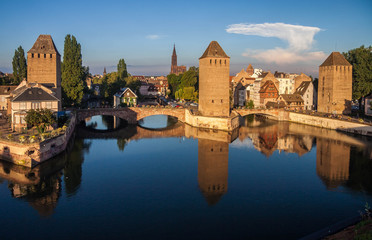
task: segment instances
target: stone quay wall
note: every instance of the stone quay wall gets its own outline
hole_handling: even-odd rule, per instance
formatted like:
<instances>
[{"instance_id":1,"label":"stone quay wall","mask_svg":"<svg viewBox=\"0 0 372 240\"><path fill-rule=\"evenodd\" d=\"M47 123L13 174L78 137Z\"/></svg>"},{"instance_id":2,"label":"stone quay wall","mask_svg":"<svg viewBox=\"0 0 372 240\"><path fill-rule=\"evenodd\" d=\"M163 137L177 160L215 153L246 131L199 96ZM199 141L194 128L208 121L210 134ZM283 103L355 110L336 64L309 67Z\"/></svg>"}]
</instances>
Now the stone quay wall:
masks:
<instances>
[{"instance_id":1,"label":"stone quay wall","mask_svg":"<svg viewBox=\"0 0 372 240\"><path fill-rule=\"evenodd\" d=\"M185 123L186 123L194 127L220 130L227 131L231 131L239 127L239 117L241 117L237 114L234 114L233 113L231 117L210 117L194 115L187 109L185 109Z\"/></svg>"},{"instance_id":2,"label":"stone quay wall","mask_svg":"<svg viewBox=\"0 0 372 240\"><path fill-rule=\"evenodd\" d=\"M70 120L69 125L66 130L64 134L58 136L38 143L23 144L4 140L0 140L0 159L16 164L28 167L32 167L49 159L59 154L65 150L70 139L74 132L77 120L75 114L73 114Z\"/></svg>"},{"instance_id":3,"label":"stone quay wall","mask_svg":"<svg viewBox=\"0 0 372 240\"><path fill-rule=\"evenodd\" d=\"M293 122L310 125L318 127L342 131L372 137L372 126L360 123L350 122L342 120L316 116L309 115L292 112L289 112L287 121Z\"/></svg>"}]
</instances>

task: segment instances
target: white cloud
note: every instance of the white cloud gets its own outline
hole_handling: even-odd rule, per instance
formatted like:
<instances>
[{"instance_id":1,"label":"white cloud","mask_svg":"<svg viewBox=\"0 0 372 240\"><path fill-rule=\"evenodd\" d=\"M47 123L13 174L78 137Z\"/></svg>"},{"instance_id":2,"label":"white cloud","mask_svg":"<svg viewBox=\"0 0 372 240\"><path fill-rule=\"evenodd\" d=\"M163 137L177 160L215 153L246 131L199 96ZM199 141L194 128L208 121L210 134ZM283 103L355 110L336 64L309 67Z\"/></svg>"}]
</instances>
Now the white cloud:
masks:
<instances>
[{"instance_id":1,"label":"white cloud","mask_svg":"<svg viewBox=\"0 0 372 240\"><path fill-rule=\"evenodd\" d=\"M154 34L152 35L147 35L146 38L151 40L155 40L160 38L162 36Z\"/></svg>"},{"instance_id":2,"label":"white cloud","mask_svg":"<svg viewBox=\"0 0 372 240\"><path fill-rule=\"evenodd\" d=\"M232 33L246 35L252 35L266 37L275 37L287 42L289 47L285 49L279 47L268 50L248 50L241 55L252 57L265 62L274 62L278 64L288 64L298 62L315 61L323 59L326 55L322 52L310 52L311 48L314 41L314 37L321 29L317 27L313 27L280 23L247 24L240 23L242 24L233 24L228 26L226 30L228 33Z\"/></svg>"}]
</instances>

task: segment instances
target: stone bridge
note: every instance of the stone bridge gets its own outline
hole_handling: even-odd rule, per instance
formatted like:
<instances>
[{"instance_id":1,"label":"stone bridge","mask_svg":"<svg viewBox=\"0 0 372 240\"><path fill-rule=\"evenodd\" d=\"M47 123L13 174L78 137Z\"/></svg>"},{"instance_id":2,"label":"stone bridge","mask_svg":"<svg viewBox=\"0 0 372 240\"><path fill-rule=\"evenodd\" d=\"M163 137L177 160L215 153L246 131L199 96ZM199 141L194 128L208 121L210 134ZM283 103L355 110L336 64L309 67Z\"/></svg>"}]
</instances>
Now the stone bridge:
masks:
<instances>
[{"instance_id":1,"label":"stone bridge","mask_svg":"<svg viewBox=\"0 0 372 240\"><path fill-rule=\"evenodd\" d=\"M77 116L78 122L80 122L87 118L98 115L108 115L118 117L125 120L130 124L135 124L141 119L149 116L158 115L166 115L176 117L179 121L184 122L185 120L185 109L174 108L158 107L153 108L141 107L130 107L128 108L105 108L85 109L77 110Z\"/></svg>"},{"instance_id":2,"label":"stone bridge","mask_svg":"<svg viewBox=\"0 0 372 240\"><path fill-rule=\"evenodd\" d=\"M286 111L282 109L235 109L231 112L234 112L238 114L243 117L249 115L253 114L258 115L265 115L270 116L276 119L281 121L286 120L288 120L289 113Z\"/></svg>"}]
</instances>

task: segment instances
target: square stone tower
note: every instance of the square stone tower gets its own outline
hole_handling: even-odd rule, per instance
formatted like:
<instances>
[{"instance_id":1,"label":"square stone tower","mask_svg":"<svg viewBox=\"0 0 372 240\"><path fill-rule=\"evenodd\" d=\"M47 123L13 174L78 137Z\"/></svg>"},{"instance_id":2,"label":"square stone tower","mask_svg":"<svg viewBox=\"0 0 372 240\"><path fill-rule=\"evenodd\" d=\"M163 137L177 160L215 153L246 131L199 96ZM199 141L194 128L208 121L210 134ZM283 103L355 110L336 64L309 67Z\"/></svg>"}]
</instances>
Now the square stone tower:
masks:
<instances>
[{"instance_id":1,"label":"square stone tower","mask_svg":"<svg viewBox=\"0 0 372 240\"><path fill-rule=\"evenodd\" d=\"M229 69L230 57L226 55L226 54L217 41L212 41L207 48L204 53L199 59L199 111L203 116L216 117L230 117L230 95L229 91L230 87L229 82Z\"/></svg>"},{"instance_id":2,"label":"square stone tower","mask_svg":"<svg viewBox=\"0 0 372 240\"><path fill-rule=\"evenodd\" d=\"M347 114L351 113L352 87L352 65L345 59L343 55L338 52L332 52L328 58L319 66L318 100L318 111L320 112L340 114Z\"/></svg>"},{"instance_id":3,"label":"square stone tower","mask_svg":"<svg viewBox=\"0 0 372 240\"><path fill-rule=\"evenodd\" d=\"M39 83L49 88L54 92L56 97L61 101L61 57L50 35L40 35L36 41L33 46L27 53L27 61L28 65L27 74L27 81L30 83Z\"/></svg>"}]
</instances>

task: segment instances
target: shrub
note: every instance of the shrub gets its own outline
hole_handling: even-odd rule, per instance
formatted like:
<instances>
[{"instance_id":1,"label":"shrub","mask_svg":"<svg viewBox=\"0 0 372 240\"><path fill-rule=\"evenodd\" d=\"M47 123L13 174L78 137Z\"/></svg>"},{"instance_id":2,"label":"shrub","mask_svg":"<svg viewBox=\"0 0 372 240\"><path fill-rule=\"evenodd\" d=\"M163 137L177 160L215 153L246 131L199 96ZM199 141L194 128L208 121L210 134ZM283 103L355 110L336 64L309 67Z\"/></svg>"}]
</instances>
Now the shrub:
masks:
<instances>
[{"instance_id":1,"label":"shrub","mask_svg":"<svg viewBox=\"0 0 372 240\"><path fill-rule=\"evenodd\" d=\"M19 140L22 144L23 143L27 140L27 137L23 135L19 137Z\"/></svg>"},{"instance_id":2,"label":"shrub","mask_svg":"<svg viewBox=\"0 0 372 240\"><path fill-rule=\"evenodd\" d=\"M13 134L8 134L7 137L8 140L13 140L14 138Z\"/></svg>"},{"instance_id":3,"label":"shrub","mask_svg":"<svg viewBox=\"0 0 372 240\"><path fill-rule=\"evenodd\" d=\"M34 135L30 137L29 140L30 143L34 143L34 142L38 141L38 137Z\"/></svg>"}]
</instances>

